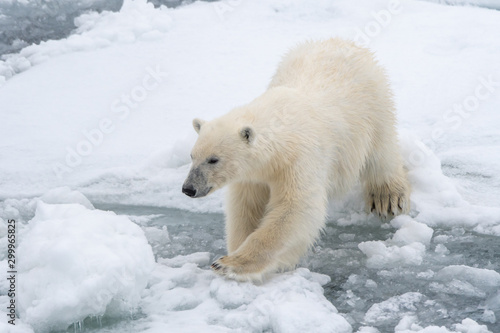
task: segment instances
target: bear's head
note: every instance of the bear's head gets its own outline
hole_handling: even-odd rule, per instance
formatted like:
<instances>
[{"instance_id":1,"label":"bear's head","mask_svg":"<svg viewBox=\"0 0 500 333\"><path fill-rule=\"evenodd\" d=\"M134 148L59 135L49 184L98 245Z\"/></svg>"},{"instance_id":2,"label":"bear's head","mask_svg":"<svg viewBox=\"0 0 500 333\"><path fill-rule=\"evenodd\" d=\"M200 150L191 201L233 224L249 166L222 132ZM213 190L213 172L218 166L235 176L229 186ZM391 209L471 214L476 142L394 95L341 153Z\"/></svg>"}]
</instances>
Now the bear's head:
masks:
<instances>
[{"instance_id":1,"label":"bear's head","mask_svg":"<svg viewBox=\"0 0 500 333\"><path fill-rule=\"evenodd\" d=\"M236 180L244 178L252 169L253 154L255 137L255 130L249 125L238 125L234 122L223 117L209 122L198 119L193 119L193 127L199 136L191 152L192 166L182 188L182 192L190 197L195 198L203 197L226 185Z\"/></svg>"}]
</instances>

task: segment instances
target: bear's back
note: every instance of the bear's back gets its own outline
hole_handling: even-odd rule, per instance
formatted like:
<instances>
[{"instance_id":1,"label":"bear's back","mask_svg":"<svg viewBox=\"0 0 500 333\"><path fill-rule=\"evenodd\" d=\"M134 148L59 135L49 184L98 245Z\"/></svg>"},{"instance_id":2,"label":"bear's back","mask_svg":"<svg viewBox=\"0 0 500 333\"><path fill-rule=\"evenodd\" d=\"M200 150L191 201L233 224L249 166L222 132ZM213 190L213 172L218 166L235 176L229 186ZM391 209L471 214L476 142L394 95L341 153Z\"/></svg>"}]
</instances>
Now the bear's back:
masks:
<instances>
[{"instance_id":1,"label":"bear's back","mask_svg":"<svg viewBox=\"0 0 500 333\"><path fill-rule=\"evenodd\" d=\"M385 75L376 63L371 52L367 49L356 46L353 42L335 38L322 41L311 41L300 44L289 52L282 60L268 88L284 86L310 92L323 92L331 90L346 89L352 90L357 85L361 84L366 85L366 81L385 81Z\"/></svg>"}]
</instances>

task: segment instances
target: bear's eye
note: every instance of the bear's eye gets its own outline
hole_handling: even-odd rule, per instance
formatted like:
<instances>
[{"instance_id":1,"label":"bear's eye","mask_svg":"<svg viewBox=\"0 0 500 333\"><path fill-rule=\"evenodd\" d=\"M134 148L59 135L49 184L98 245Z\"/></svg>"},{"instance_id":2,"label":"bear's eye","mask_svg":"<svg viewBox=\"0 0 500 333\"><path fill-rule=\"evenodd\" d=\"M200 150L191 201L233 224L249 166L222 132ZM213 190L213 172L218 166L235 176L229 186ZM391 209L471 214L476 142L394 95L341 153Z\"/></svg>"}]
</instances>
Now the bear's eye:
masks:
<instances>
[{"instance_id":1,"label":"bear's eye","mask_svg":"<svg viewBox=\"0 0 500 333\"><path fill-rule=\"evenodd\" d=\"M212 157L210 158L209 158L207 162L209 163L207 164L214 164L218 163L219 159L216 157Z\"/></svg>"}]
</instances>

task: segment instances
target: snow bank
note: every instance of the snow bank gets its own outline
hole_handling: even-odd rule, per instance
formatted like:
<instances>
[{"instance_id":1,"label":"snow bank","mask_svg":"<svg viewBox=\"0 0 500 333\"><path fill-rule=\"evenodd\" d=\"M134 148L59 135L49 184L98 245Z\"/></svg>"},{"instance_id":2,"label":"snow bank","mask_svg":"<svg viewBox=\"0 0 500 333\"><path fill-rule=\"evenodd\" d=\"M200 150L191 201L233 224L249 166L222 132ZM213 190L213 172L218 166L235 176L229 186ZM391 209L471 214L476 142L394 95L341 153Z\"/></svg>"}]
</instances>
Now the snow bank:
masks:
<instances>
[{"instance_id":1,"label":"snow bank","mask_svg":"<svg viewBox=\"0 0 500 333\"><path fill-rule=\"evenodd\" d=\"M161 261L164 265L157 265L150 282L150 287L140 306L152 322L145 332L152 333L169 331L174 332L257 332L269 331L278 333L329 332L347 333L352 331L350 324L338 313L336 309L324 296L321 286L330 281L327 276L311 272L304 268L291 272L277 275L262 285L255 285L251 283L241 283L221 278L209 270L197 268L199 263L205 264L209 256L201 253Z\"/></svg>"},{"instance_id":2,"label":"snow bank","mask_svg":"<svg viewBox=\"0 0 500 333\"><path fill-rule=\"evenodd\" d=\"M18 302L20 319L34 327L37 332L45 332L50 330L65 329L71 324L90 316L114 315L128 313L136 308L154 265L154 260L151 248L148 244L141 229L126 218L110 212L91 210L79 204L61 204L53 205L39 202L37 208L35 217L30 221L18 247L17 254L19 258L18 274Z\"/></svg>"},{"instance_id":3,"label":"snow bank","mask_svg":"<svg viewBox=\"0 0 500 333\"><path fill-rule=\"evenodd\" d=\"M459 226L472 227L479 232L489 234L499 235L500 207L487 207L471 204L464 200L455 181L443 175L440 161L436 154L423 144L421 140L413 133L404 130L400 132L401 150L405 159L412 188L411 200L412 204L412 210L416 215L415 219L431 226L445 226L452 227Z\"/></svg>"}]
</instances>

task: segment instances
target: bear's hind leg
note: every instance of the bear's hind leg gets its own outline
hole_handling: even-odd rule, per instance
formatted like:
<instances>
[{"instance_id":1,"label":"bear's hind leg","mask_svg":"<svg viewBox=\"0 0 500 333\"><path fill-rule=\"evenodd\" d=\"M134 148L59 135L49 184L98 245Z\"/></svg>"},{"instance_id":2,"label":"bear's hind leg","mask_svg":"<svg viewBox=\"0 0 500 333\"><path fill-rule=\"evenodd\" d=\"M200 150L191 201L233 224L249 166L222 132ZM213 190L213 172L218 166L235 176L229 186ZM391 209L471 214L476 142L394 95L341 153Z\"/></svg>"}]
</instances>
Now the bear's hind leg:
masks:
<instances>
[{"instance_id":1,"label":"bear's hind leg","mask_svg":"<svg viewBox=\"0 0 500 333\"><path fill-rule=\"evenodd\" d=\"M269 187L264 184L251 183L238 183L230 185L227 195L226 226L227 247L228 253L235 252L246 239L259 225L263 217L270 194Z\"/></svg>"},{"instance_id":2,"label":"bear's hind leg","mask_svg":"<svg viewBox=\"0 0 500 333\"><path fill-rule=\"evenodd\" d=\"M365 197L366 207L368 212L374 212L381 217L387 218L395 215L408 213L410 209L410 184L407 177L407 172L404 167L402 162L402 158L399 154L397 144L392 143L387 151L380 150L369 159L366 166L364 178L365 184Z\"/></svg>"}]
</instances>

